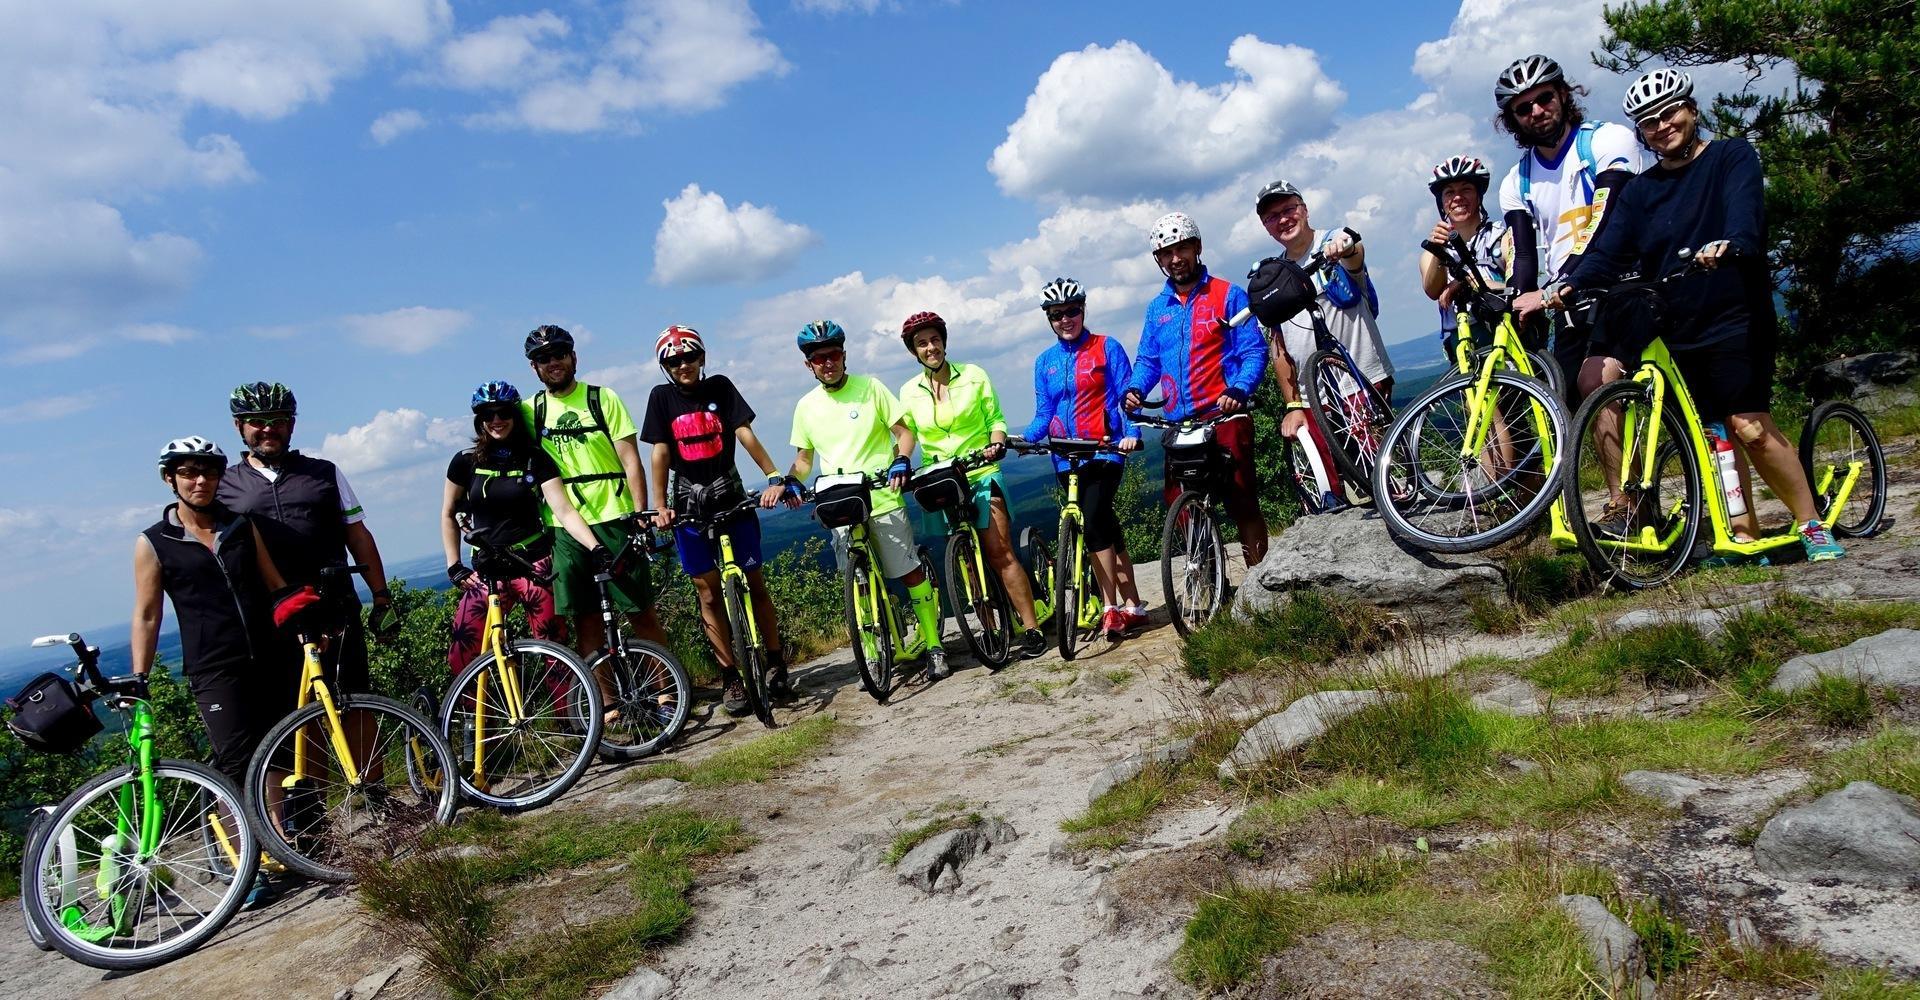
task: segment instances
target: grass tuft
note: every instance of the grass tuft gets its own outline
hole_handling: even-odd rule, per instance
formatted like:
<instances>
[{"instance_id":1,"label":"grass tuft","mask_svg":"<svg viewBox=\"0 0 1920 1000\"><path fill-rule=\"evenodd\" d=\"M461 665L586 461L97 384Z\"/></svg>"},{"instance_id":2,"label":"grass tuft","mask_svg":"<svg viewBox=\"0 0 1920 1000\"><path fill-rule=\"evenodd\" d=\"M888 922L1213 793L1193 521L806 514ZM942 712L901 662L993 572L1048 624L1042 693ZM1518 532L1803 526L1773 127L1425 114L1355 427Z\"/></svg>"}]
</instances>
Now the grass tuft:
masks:
<instances>
[{"instance_id":1,"label":"grass tuft","mask_svg":"<svg viewBox=\"0 0 1920 1000\"><path fill-rule=\"evenodd\" d=\"M710 787L749 782L764 782L777 772L810 759L826 748L840 726L832 715L815 715L730 748L719 751L692 765L676 761L648 766L634 771L628 781L645 781L665 777L687 782L696 787Z\"/></svg>"},{"instance_id":2,"label":"grass tuft","mask_svg":"<svg viewBox=\"0 0 1920 1000\"><path fill-rule=\"evenodd\" d=\"M904 831L896 836L890 844L884 856L885 863L890 866L895 865L916 847L932 837L944 832L976 825L983 821L981 814L975 812L970 814L939 817Z\"/></svg>"},{"instance_id":3,"label":"grass tuft","mask_svg":"<svg viewBox=\"0 0 1920 1000\"><path fill-rule=\"evenodd\" d=\"M1870 781L1905 795L1920 797L1920 731L1912 727L1896 727L1888 726L1856 745L1828 756L1814 765L1814 779L1808 790L1816 795L1840 788L1854 781Z\"/></svg>"},{"instance_id":4,"label":"grass tuft","mask_svg":"<svg viewBox=\"0 0 1920 1000\"><path fill-rule=\"evenodd\" d=\"M1217 684L1232 675L1257 670L1287 670L1305 666L1323 666L1342 656L1379 650L1394 641L1402 630L1396 617L1357 600L1301 590L1276 607L1247 614L1220 614L1190 637L1181 654L1191 675Z\"/></svg>"}]
</instances>

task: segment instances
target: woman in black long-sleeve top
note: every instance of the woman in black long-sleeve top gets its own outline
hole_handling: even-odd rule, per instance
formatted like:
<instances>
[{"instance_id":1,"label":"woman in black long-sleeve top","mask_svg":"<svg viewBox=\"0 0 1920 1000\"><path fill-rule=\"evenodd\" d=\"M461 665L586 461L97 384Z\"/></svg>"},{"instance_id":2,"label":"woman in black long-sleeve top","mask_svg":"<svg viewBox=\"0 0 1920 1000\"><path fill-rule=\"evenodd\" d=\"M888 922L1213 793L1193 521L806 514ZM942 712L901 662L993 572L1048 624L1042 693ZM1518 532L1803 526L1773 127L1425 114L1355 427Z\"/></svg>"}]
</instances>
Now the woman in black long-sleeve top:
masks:
<instances>
[{"instance_id":1,"label":"woman in black long-sleeve top","mask_svg":"<svg viewBox=\"0 0 1920 1000\"><path fill-rule=\"evenodd\" d=\"M1611 287L1623 274L1636 273L1649 282L1675 273L1687 263L1679 251L1689 247L1704 273L1654 288L1643 286L1608 297L1587 358L1578 376L1583 396L1615 378L1658 336L1668 346L1705 423L1730 426L1733 441L1792 512L1810 560L1839 558L1844 553L1821 521L1797 453L1769 416L1778 335L1767 263L1763 175L1755 149L1740 137L1710 140L1699 133L1700 114L1687 73L1663 68L1645 74L1629 88L1624 108L1659 161L1619 190L1607 221L1576 269L1549 291L1548 300L1558 306L1573 290ZM1757 522L1751 509L1735 522L1735 534L1757 537ZM1741 488L1751 497L1747 465L1740 462Z\"/></svg>"}]
</instances>

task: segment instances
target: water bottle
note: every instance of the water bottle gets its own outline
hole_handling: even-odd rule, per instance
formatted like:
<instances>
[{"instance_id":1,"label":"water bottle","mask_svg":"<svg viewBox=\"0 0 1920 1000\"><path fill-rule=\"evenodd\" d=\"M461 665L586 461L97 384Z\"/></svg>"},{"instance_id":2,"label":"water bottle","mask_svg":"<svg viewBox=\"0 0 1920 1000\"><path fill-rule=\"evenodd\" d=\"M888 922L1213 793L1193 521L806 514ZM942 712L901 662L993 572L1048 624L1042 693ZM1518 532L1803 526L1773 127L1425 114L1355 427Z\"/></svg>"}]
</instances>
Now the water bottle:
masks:
<instances>
[{"instance_id":1,"label":"water bottle","mask_svg":"<svg viewBox=\"0 0 1920 1000\"><path fill-rule=\"evenodd\" d=\"M1715 458L1720 482L1725 496L1728 516L1737 517L1746 513L1747 507L1738 477L1737 457L1725 426L1718 422L1708 423L1706 428Z\"/></svg>"}]
</instances>

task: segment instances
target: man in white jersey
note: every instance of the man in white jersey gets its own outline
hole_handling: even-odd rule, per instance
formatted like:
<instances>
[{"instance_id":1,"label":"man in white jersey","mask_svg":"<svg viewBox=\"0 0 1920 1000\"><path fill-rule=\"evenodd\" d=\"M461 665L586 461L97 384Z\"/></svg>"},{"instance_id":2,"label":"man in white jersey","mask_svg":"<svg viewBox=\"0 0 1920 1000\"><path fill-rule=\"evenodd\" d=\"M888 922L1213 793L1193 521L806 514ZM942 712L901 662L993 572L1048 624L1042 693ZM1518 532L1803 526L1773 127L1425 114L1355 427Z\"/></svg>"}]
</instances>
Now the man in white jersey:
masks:
<instances>
[{"instance_id":1,"label":"man in white jersey","mask_svg":"<svg viewBox=\"0 0 1920 1000\"><path fill-rule=\"evenodd\" d=\"M1643 168L1641 149L1632 128L1613 123L1586 121L1577 99L1586 89L1569 84L1558 64L1547 56L1534 54L1513 62L1499 77L1494 92L1501 111L1498 121L1524 151L1520 161L1506 175L1499 189L1499 207L1515 239L1512 284L1522 292L1514 304L1522 322L1544 308L1539 289L1572 270L1603 223L1609 196ZM1567 323L1563 314L1555 317L1553 353L1565 377L1569 404L1577 403L1577 374L1587 352L1586 334Z\"/></svg>"}]
</instances>

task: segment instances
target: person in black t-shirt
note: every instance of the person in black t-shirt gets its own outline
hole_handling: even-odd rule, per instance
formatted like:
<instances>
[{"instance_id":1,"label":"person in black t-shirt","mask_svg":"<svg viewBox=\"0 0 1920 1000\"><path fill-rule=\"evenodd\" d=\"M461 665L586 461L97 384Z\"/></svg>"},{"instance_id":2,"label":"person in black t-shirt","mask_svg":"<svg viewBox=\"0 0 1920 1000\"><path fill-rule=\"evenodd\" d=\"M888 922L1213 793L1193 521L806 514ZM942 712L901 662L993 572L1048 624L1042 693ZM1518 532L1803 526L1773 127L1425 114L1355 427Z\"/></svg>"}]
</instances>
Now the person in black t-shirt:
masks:
<instances>
[{"instance_id":1,"label":"person in black t-shirt","mask_svg":"<svg viewBox=\"0 0 1920 1000\"><path fill-rule=\"evenodd\" d=\"M656 355L670 381L651 390L638 437L654 446L650 470L653 494L670 500L656 516L656 525L666 529L677 516L703 516L735 507L748 496L736 465L736 445L743 446L773 486L785 486L797 492L797 485L783 477L751 427L755 414L726 376L704 374L705 345L697 331L678 325L666 328L656 342ZM674 530L681 566L696 586L706 633L722 669L723 708L735 717L747 711L746 696L731 658L729 625L720 590L717 556L698 530L683 526ZM748 579L754 614L773 660L769 684L776 698L789 695L787 671L772 602L763 577L760 526L756 515L750 512L737 517L731 532L734 555ZM668 493L668 472L674 481Z\"/></svg>"},{"instance_id":2,"label":"person in black t-shirt","mask_svg":"<svg viewBox=\"0 0 1920 1000\"><path fill-rule=\"evenodd\" d=\"M498 546L513 548L544 574L550 568L552 536L542 524L541 509L543 499L569 534L602 561L608 555L568 499L556 464L537 444L523 421L518 390L507 382L493 381L478 387L471 398L476 434L473 446L454 455L448 466L441 525L448 577L462 591L452 626L448 658L451 669L459 670L481 653L488 592L482 575L462 562L456 513L470 516L474 535ZM533 636L566 643L566 618L556 613L549 587L509 571L510 582L499 592L507 607L523 604Z\"/></svg>"}]
</instances>

